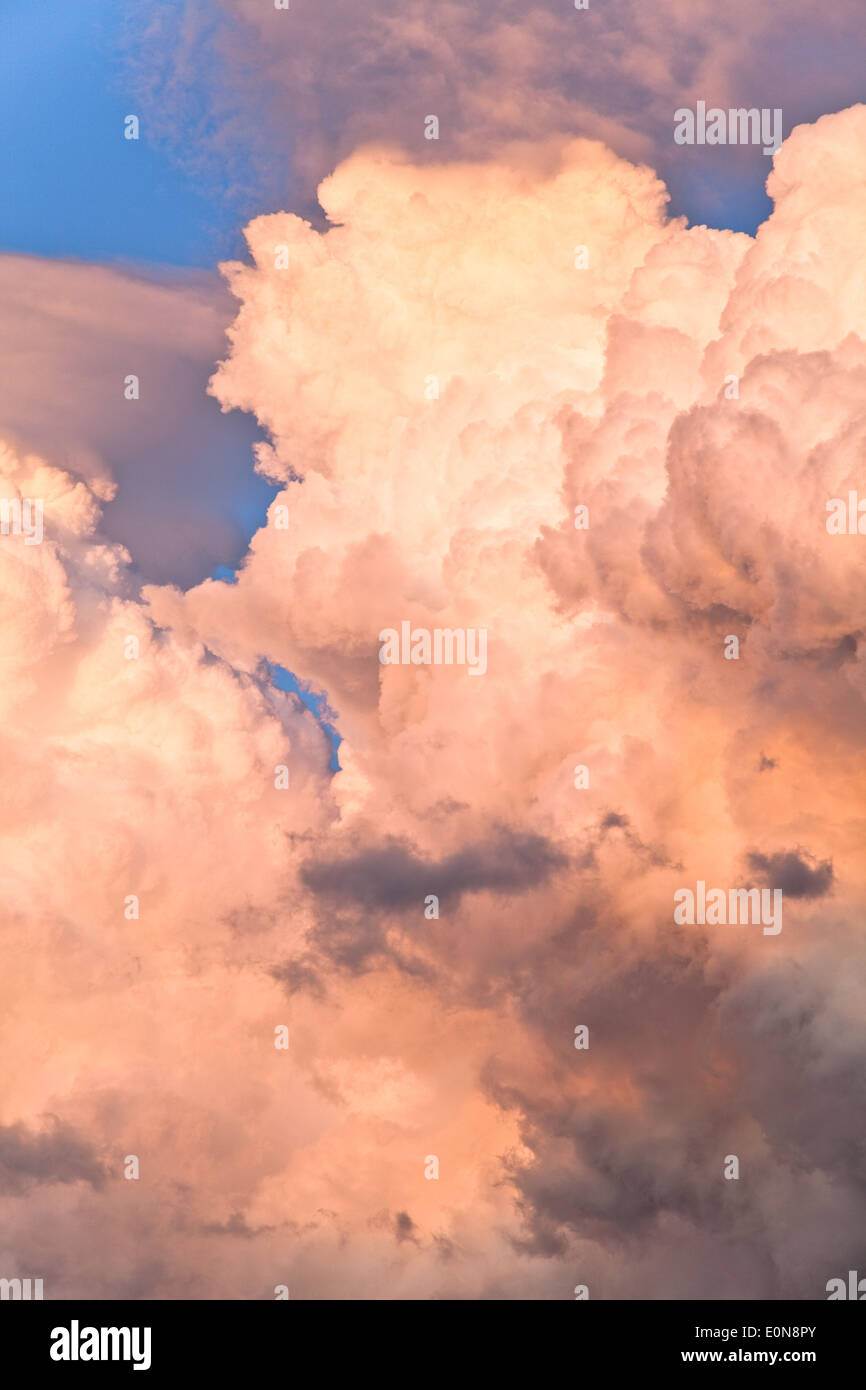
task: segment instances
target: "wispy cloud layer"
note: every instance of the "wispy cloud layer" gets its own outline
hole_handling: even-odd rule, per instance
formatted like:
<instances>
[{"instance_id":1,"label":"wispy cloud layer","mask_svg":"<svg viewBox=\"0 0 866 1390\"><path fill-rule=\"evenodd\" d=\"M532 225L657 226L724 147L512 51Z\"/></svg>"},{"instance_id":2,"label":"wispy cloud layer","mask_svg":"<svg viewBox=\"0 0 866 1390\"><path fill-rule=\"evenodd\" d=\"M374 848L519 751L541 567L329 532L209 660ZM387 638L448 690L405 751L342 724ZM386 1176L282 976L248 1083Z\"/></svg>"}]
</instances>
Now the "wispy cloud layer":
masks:
<instances>
[{"instance_id":1,"label":"wispy cloud layer","mask_svg":"<svg viewBox=\"0 0 866 1390\"><path fill-rule=\"evenodd\" d=\"M524 157L535 161L539 142L582 136L602 139L622 157L649 161L671 185L676 209L713 225L754 225L765 212L761 191L767 163L759 149L748 146L693 148L673 145L673 112L703 99L709 106L782 108L785 135L798 124L860 100L864 49L860 0L840 0L817 16L811 0L794 0L784 6L710 0L607 0L578 9L568 0L500 0L494 5L418 0L328 0L293 0L288 10L257 0L158 0L129 20L129 88L145 111L151 135L170 146L181 163L210 174L216 187L248 206L313 210L317 183L361 143L385 141L427 161L500 157L509 142L528 141ZM425 139L425 118L434 113L440 122L440 139Z\"/></svg>"}]
</instances>

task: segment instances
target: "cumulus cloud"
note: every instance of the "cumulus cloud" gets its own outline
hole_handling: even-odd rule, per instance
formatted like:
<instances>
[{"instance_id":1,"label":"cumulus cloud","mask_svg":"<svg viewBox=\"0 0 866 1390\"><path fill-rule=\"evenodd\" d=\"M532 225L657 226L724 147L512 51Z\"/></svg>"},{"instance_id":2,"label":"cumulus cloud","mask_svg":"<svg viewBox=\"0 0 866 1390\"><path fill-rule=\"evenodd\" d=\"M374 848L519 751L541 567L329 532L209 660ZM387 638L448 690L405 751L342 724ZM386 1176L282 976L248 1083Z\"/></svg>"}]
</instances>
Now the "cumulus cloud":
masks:
<instances>
[{"instance_id":1,"label":"cumulus cloud","mask_svg":"<svg viewBox=\"0 0 866 1390\"><path fill-rule=\"evenodd\" d=\"M81 1205L51 1186L41 1207L3 1202L23 1274L39 1256L54 1270L99 1212L110 1216L116 1258L97 1245L59 1284L95 1295L270 1297L279 1282L298 1296L569 1298L578 1280L602 1297L822 1297L826 1280L862 1259L862 970L857 966L862 898L862 591L858 536L828 533L826 501L861 486L866 299L859 249L866 195L852 175L866 156L866 107L796 130L774 161L775 212L754 239L669 219L661 180L595 141L568 142L540 168L502 160L425 165L378 146L355 152L319 189L327 233L288 213L257 218L246 230L253 264L225 267L239 310L211 389L223 408L251 412L267 432L257 465L280 489L234 585L147 586L140 601L123 592L124 554L100 537L98 497L46 462L4 454L6 487L48 495L45 545L0 549L19 585L2 633L11 671L5 812L14 850L7 919L10 997L40 961L40 1014L8 1023L15 1048L3 1123L27 1126L49 1111L87 1138L111 1177ZM786 892L783 931L675 924L672 895L683 886L742 886L757 875ZM476 680L460 665L381 664L379 634L406 621L414 628L487 631L488 670ZM327 739L300 703L261 682L262 662L279 662L328 694L344 741L331 779ZM125 1154L142 1155L142 1180L123 1181ZM141 919L124 919L126 894L140 897ZM740 1158L739 1181L722 1176L730 1154Z\"/></svg>"}]
</instances>

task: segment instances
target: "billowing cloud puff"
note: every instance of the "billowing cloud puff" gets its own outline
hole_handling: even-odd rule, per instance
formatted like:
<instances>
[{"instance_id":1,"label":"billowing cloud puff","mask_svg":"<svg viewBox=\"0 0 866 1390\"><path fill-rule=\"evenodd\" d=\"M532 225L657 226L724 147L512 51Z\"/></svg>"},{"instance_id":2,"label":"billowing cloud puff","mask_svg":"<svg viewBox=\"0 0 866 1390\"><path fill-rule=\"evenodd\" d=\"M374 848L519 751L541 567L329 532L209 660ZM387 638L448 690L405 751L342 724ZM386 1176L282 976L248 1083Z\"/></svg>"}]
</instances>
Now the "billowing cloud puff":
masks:
<instances>
[{"instance_id":1,"label":"billowing cloud puff","mask_svg":"<svg viewBox=\"0 0 866 1390\"><path fill-rule=\"evenodd\" d=\"M794 131L774 162L774 213L755 239L669 220L660 180L590 140L552 150L542 168L500 160L423 166L377 146L354 154L319 189L327 233L285 213L255 219L246 232L254 264L225 268L240 309L211 389L224 409L252 412L269 435L257 465L281 489L235 583L122 592L124 556L99 540L96 499L46 464L5 454L6 488L58 498L41 548L2 536L0 558L32 572L2 630L11 665L9 823L15 827L6 990L39 972L39 1013L7 1024L17 1057L0 1117L37 1173L26 1214L15 1195L1 1200L20 1270L93 1295L269 1297L284 1282L295 1296L570 1298L580 1282L596 1297L823 1297L826 1280L863 1260L862 1045L862 537L828 530L828 503L861 488L866 295L858 246L866 195L850 174L866 156L866 107ZM674 920L674 894L698 887L783 892L781 930ZM328 744L312 716L268 686L265 663L280 663L330 698L342 736L340 772L328 779ZM466 660L434 663L410 634L464 633ZM73 1271L67 1255L105 1214L114 1226L110 1259L98 1244ZM384 635L408 624L409 661L382 663ZM51 1181L73 1135L79 1177ZM141 1155L141 1179L123 1179L126 1155ZM485 632L484 670L466 655ZM127 895L139 897L140 919L124 918ZM40 637L31 655L21 645L28 624Z\"/></svg>"}]
</instances>

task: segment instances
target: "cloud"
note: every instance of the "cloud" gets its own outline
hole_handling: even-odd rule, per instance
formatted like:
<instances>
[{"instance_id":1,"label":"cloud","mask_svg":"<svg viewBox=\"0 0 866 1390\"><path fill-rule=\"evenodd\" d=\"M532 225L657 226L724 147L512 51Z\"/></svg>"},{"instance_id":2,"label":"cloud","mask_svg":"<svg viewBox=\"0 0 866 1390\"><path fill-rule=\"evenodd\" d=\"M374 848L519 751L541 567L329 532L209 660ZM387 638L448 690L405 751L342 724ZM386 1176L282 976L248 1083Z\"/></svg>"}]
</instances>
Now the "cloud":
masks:
<instances>
[{"instance_id":1,"label":"cloud","mask_svg":"<svg viewBox=\"0 0 866 1390\"><path fill-rule=\"evenodd\" d=\"M279 1283L300 1297L570 1298L579 1279L598 1297L814 1297L857 1255L864 1212L860 1132L863 702L860 538L828 533L826 501L861 486L866 311L860 249L866 194L852 174L866 158L866 107L795 130L774 161L775 212L754 238L669 219L661 180L596 141L572 140L543 161L417 162L379 145L355 152L320 187L326 233L285 212L255 219L246 230L253 263L225 267L239 309L211 389L223 409L250 411L267 433L257 465L280 489L233 585L151 586L130 597L123 551L100 532L98 493L45 460L10 449L1 456L6 494L46 497L45 544L3 536L4 829L12 835L3 988L13 1000L35 979L33 1011L8 1019L5 1123L30 1126L50 1112L106 1156L106 1188L75 1205L54 1185L28 1207L4 1198L4 1222L23 1272L38 1259L79 1296L270 1297ZM734 886L750 871L783 878L789 895L782 933L674 923L673 893L697 882ZM458 666L380 664L378 632L401 625L487 631L488 669L476 680ZM262 679L270 661L327 695L343 742L333 778L328 739L300 701ZM141 1157L140 1182L121 1177L126 1154ZM428 892L441 893L440 918L424 917ZM63 1252L84 1250L76 1271L64 1271Z\"/></svg>"},{"instance_id":2,"label":"cloud","mask_svg":"<svg viewBox=\"0 0 866 1390\"><path fill-rule=\"evenodd\" d=\"M206 381L222 351L231 304L216 277L203 274L160 280L121 269L0 254L0 284L4 304L0 356L0 417L5 435L23 450L45 455L95 489L107 506L104 533L130 550L138 576L153 582L197 583L218 564L240 559L247 539L233 512L240 499L264 512L268 489L247 483L254 430L237 416L225 421L206 393ZM126 378L138 376L139 398L126 399Z\"/></svg>"},{"instance_id":3,"label":"cloud","mask_svg":"<svg viewBox=\"0 0 866 1390\"><path fill-rule=\"evenodd\" d=\"M781 889L786 896L794 898L812 898L821 897L829 891L833 880L833 868L830 860L814 865L809 863L809 856L795 851L785 851L769 855L754 852L749 855L748 861L750 869L761 874L767 884Z\"/></svg>"},{"instance_id":4,"label":"cloud","mask_svg":"<svg viewBox=\"0 0 866 1390\"><path fill-rule=\"evenodd\" d=\"M817 20L809 0L797 0L782 11L735 0L721 8L712 0L661 0L650 8L639 0L612 0L580 10L560 0L502 0L494 6L446 3L432 8L420 0L370 0L361 10L349 0L332 0L326 7L302 0L281 12L256 0L223 0L217 5L158 2L129 20L127 45L128 83L146 114L148 137L165 141L178 157L250 211L287 205L315 217L315 187L336 163L369 141L401 147L424 164L457 159L503 159L506 145L522 144L522 159L537 165L544 142L581 136L600 139L625 158L652 163L672 186L677 205L717 226L741 201L750 183L746 221L766 206L761 191L768 165L758 146L677 147L673 141L674 112L702 100L710 107L783 108L785 135L800 123L859 100L863 49L857 0L843 0ZM439 140L425 139L425 118L434 113L440 122Z\"/></svg>"},{"instance_id":5,"label":"cloud","mask_svg":"<svg viewBox=\"0 0 866 1390\"><path fill-rule=\"evenodd\" d=\"M565 862L563 856L537 836L522 836L507 830L486 843L458 851L436 864L428 864L414 856L408 847L397 842L337 861L316 860L301 871L301 878L316 896L369 909L397 910L422 901L428 891L450 906L458 906L461 895L486 889L503 893L519 892L532 887Z\"/></svg>"},{"instance_id":6,"label":"cloud","mask_svg":"<svg viewBox=\"0 0 866 1390\"><path fill-rule=\"evenodd\" d=\"M29 1133L22 1124L0 1126L0 1191L18 1196L39 1184L86 1182L95 1187L101 1186L105 1176L104 1169L88 1144L66 1127L60 1125L42 1132Z\"/></svg>"}]
</instances>

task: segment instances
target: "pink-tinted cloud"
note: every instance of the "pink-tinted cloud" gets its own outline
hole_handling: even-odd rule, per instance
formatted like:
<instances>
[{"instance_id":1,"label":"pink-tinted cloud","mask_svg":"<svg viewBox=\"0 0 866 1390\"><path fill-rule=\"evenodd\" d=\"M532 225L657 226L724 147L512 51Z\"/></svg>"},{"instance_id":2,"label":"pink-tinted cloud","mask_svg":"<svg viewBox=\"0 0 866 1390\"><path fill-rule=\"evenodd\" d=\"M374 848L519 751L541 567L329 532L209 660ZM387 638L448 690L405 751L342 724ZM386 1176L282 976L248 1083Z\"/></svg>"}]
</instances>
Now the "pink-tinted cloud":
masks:
<instances>
[{"instance_id":1,"label":"pink-tinted cloud","mask_svg":"<svg viewBox=\"0 0 866 1390\"><path fill-rule=\"evenodd\" d=\"M246 231L254 264L225 268L240 309L212 389L223 408L251 411L269 433L258 464L282 488L234 586L148 587L140 603L118 592L124 557L99 540L97 500L45 463L4 454L5 488L48 498L42 548L0 537L0 555L19 585L2 633L9 670L5 827L13 837L3 989L13 1001L38 969L38 1007L8 1017L10 1067L0 1113L11 1161L30 1172L31 1202L3 1197L4 1230L21 1272L51 1276L59 1294L266 1297L282 1282L298 1297L568 1298L581 1281L598 1297L822 1297L826 1280L863 1257L858 1102L862 1093L862 537L828 533L826 501L860 486L866 302L859 253L866 109L858 107L794 132L774 162L775 213L754 239L668 220L660 180L594 141L572 141L535 168L503 159L432 167L375 146L342 163L319 191L333 226L324 235L287 213L256 219ZM675 924L673 893L696 884L783 888L784 930ZM381 665L380 632L412 627L487 632L485 674L454 665ZM327 779L328 745L312 719L258 678L264 658L327 690L339 718L342 772ZM127 1153L142 1155L141 1180L122 1179ZM125 895L140 896L140 920L124 919ZM740 1181L723 1179L728 1154L740 1159ZM273 786L279 764L291 766L291 787ZM574 1048L576 1026L590 1028L589 1050ZM289 1050L273 1047L278 1025L289 1026ZM98 1220L112 1244L84 1237ZM63 1182L63 1144L78 1165Z\"/></svg>"}]
</instances>

